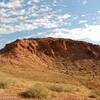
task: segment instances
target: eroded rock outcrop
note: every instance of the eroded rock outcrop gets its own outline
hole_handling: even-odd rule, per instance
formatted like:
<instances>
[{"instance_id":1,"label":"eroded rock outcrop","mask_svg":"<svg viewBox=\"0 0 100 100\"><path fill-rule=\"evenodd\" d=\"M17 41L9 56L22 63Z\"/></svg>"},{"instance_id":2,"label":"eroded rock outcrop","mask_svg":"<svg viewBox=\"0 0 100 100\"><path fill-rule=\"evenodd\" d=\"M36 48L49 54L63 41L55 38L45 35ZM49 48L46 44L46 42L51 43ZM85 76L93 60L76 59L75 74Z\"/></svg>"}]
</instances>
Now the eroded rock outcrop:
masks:
<instances>
[{"instance_id":1,"label":"eroded rock outcrop","mask_svg":"<svg viewBox=\"0 0 100 100\"><path fill-rule=\"evenodd\" d=\"M31 67L36 66L43 67L45 66L51 68L51 69L56 68L63 70L65 70L65 72L72 71L79 71L87 73L91 71L94 71L94 66L97 73L100 73L100 46L91 44L91 43L84 42L80 41L76 41L68 39L56 38L39 38L35 39L31 38L29 39L27 39L17 40L11 43L6 45L1 51L0 49L0 55L4 58L17 60L19 59L18 63L19 62L22 62L26 64L30 63L30 65Z\"/></svg>"}]
</instances>

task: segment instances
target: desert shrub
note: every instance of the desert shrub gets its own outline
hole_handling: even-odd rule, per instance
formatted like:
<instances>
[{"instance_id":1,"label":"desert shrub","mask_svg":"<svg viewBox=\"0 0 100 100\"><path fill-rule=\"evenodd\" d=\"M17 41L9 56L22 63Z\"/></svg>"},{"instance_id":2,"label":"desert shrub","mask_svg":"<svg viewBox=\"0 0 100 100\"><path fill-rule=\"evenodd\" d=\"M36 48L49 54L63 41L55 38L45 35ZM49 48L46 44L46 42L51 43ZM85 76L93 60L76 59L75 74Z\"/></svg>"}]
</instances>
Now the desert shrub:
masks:
<instances>
[{"instance_id":1,"label":"desert shrub","mask_svg":"<svg viewBox=\"0 0 100 100\"><path fill-rule=\"evenodd\" d=\"M19 93L20 96L24 98L32 98L33 96L31 92L32 91L27 91Z\"/></svg>"},{"instance_id":2,"label":"desert shrub","mask_svg":"<svg viewBox=\"0 0 100 100\"><path fill-rule=\"evenodd\" d=\"M63 92L64 90L62 86L55 84L47 86L49 90L50 89L51 91L58 92Z\"/></svg>"},{"instance_id":3,"label":"desert shrub","mask_svg":"<svg viewBox=\"0 0 100 100\"><path fill-rule=\"evenodd\" d=\"M89 98L96 98L97 96L96 92L92 90L89 95Z\"/></svg>"},{"instance_id":4,"label":"desert shrub","mask_svg":"<svg viewBox=\"0 0 100 100\"><path fill-rule=\"evenodd\" d=\"M98 96L100 96L100 90L98 90L96 91L95 89L95 94Z\"/></svg>"},{"instance_id":5,"label":"desert shrub","mask_svg":"<svg viewBox=\"0 0 100 100\"><path fill-rule=\"evenodd\" d=\"M2 81L0 81L0 89L6 89L7 87L7 83Z\"/></svg>"},{"instance_id":6,"label":"desert shrub","mask_svg":"<svg viewBox=\"0 0 100 100\"><path fill-rule=\"evenodd\" d=\"M44 98L48 98L50 96L51 92L50 90L49 90L45 87L39 84L34 85L31 89L30 89L27 91L20 93L20 97L21 96L25 98L40 98L38 99Z\"/></svg>"},{"instance_id":7,"label":"desert shrub","mask_svg":"<svg viewBox=\"0 0 100 100\"><path fill-rule=\"evenodd\" d=\"M92 94L93 95L89 95L89 98L96 98L96 95Z\"/></svg>"},{"instance_id":8,"label":"desert shrub","mask_svg":"<svg viewBox=\"0 0 100 100\"><path fill-rule=\"evenodd\" d=\"M89 95L90 98L95 98L99 96L100 98L100 90L91 90L90 94Z\"/></svg>"}]
</instances>

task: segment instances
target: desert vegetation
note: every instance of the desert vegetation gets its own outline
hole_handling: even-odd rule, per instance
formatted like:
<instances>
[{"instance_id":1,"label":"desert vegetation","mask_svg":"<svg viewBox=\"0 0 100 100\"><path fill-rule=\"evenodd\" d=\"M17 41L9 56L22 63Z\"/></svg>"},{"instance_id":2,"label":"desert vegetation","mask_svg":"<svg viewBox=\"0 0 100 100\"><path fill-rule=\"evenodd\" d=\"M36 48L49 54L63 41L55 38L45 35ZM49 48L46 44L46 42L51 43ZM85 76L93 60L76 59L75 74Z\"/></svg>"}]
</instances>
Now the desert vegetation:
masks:
<instances>
[{"instance_id":1,"label":"desert vegetation","mask_svg":"<svg viewBox=\"0 0 100 100\"><path fill-rule=\"evenodd\" d=\"M79 86L68 84L64 84L50 83L45 83L41 82L43 83L36 83L29 88L24 91L19 93L19 95L23 98L36 98L44 100L44 99L48 100L48 99L50 100L57 97L59 94L64 93L65 95L65 96L69 94L75 95L79 95L80 97L82 96L84 98L95 98L95 100L98 96L98 94L94 91L89 89L84 86Z\"/></svg>"},{"instance_id":2,"label":"desert vegetation","mask_svg":"<svg viewBox=\"0 0 100 100\"><path fill-rule=\"evenodd\" d=\"M22 99L23 100L35 100L33 99L40 100L92 100L90 99L96 100L100 100L100 71L100 67L99 50L100 50L98 46L95 46L91 44L82 42L76 42L71 40L55 39L36 39L38 40L28 39L30 40L24 39L26 40L18 40L12 43L13 44L8 44L4 49L0 50L0 95L14 95L19 98L18 99L18 100ZM98 56L93 55L89 55L86 51L88 46L90 46L91 50L97 52ZM33 43L38 43L38 47L37 48L35 44ZM44 47L48 50L44 52ZM58 46L54 46L55 43ZM71 51L73 53L68 53ZM77 46L77 48L74 47ZM80 53L81 55L78 54Z\"/></svg>"},{"instance_id":3,"label":"desert vegetation","mask_svg":"<svg viewBox=\"0 0 100 100\"><path fill-rule=\"evenodd\" d=\"M7 83L3 81L0 81L0 89L6 89L7 87Z\"/></svg>"}]
</instances>

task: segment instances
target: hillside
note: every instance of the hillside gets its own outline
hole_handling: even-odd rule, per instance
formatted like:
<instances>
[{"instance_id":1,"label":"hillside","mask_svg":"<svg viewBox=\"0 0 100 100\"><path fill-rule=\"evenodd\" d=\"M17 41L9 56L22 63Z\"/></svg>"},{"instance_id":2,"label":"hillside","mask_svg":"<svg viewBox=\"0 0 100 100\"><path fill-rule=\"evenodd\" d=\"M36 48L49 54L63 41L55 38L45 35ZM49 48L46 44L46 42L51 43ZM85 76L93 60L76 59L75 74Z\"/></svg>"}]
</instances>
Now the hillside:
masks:
<instances>
[{"instance_id":1,"label":"hillside","mask_svg":"<svg viewBox=\"0 0 100 100\"><path fill-rule=\"evenodd\" d=\"M58 70L63 71L66 73L74 72L74 73L78 71L82 73L90 73L92 72L96 74L100 74L100 46L91 44L89 43L79 41L69 40L71 39L53 38L42 38L32 39L33 38L29 39L17 40L11 43L6 45L0 52L1 58L3 61L3 58L7 59L7 61L6 63L14 64L20 67L21 67L20 64L24 66L32 67L38 69L46 68L49 69L60 69ZM2 60L1 63L3 62Z\"/></svg>"},{"instance_id":2,"label":"hillside","mask_svg":"<svg viewBox=\"0 0 100 100\"><path fill-rule=\"evenodd\" d=\"M7 44L4 48L0 50L0 88L6 88L5 87L5 83L7 84L8 88L1 91L1 89L0 90L0 95L16 95L18 96L18 100L22 100L21 99L18 95L20 93L24 91L31 93L29 89L30 88L34 87L33 90L37 90L38 89L45 93L44 94L48 93L48 91L53 94L49 94L47 95L51 95L50 99L45 99L46 100L99 100L100 98L100 46L85 42L81 41L77 41L69 39L58 38L54 38L48 37L50 38L39 38L19 39L11 43ZM52 95L54 99L51 99ZM42 87L43 91L41 89Z\"/></svg>"}]
</instances>

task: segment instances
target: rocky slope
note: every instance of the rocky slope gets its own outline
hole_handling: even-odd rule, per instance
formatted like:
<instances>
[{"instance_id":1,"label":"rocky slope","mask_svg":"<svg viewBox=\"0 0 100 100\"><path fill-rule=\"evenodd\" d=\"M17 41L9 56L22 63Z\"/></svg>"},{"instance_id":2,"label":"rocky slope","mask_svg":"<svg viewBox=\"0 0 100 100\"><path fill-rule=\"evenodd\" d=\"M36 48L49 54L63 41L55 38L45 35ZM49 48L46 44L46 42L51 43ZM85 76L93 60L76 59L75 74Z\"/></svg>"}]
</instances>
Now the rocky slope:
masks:
<instances>
[{"instance_id":1,"label":"rocky slope","mask_svg":"<svg viewBox=\"0 0 100 100\"><path fill-rule=\"evenodd\" d=\"M23 67L27 68L27 67L39 69L46 69L44 68L51 69L56 69L61 71L67 74L68 73L81 73L85 74L94 73L94 75L99 75L100 73L100 46L98 45L94 45L90 43L80 41L76 41L68 39L58 38L39 38L33 39L35 38L29 38L31 39L27 39L17 40L11 43L6 45L1 51L0 49L0 65L2 64L4 67L6 64L10 64L12 66Z\"/></svg>"}]
</instances>

